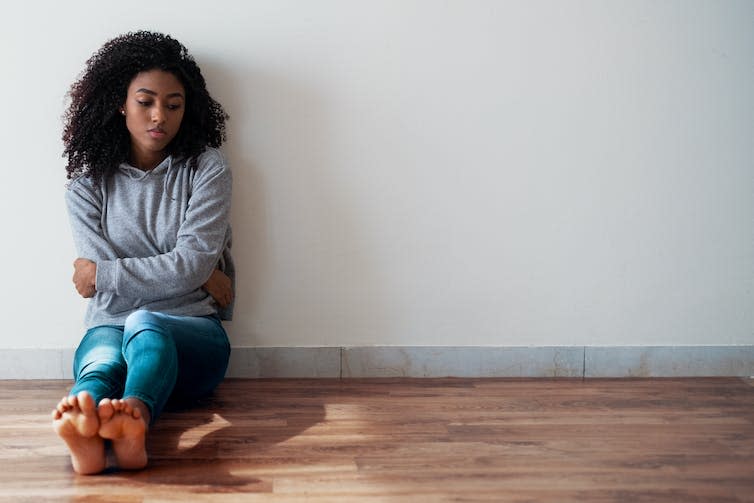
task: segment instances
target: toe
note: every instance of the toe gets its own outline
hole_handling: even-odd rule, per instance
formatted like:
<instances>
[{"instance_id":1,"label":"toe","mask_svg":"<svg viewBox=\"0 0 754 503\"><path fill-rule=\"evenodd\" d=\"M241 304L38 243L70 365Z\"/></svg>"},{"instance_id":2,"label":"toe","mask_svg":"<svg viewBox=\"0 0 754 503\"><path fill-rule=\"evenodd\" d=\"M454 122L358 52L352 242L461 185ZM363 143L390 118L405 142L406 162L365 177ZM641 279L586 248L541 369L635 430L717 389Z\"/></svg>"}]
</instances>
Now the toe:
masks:
<instances>
[{"instance_id":1,"label":"toe","mask_svg":"<svg viewBox=\"0 0 754 503\"><path fill-rule=\"evenodd\" d=\"M114 414L113 401L107 398L105 398L100 401L99 406L97 410L99 417L101 421L106 421L110 419Z\"/></svg>"},{"instance_id":2,"label":"toe","mask_svg":"<svg viewBox=\"0 0 754 503\"><path fill-rule=\"evenodd\" d=\"M80 407L84 415L90 416L96 414L96 410L94 401L91 395L87 391L83 391L78 394L77 398Z\"/></svg>"}]
</instances>

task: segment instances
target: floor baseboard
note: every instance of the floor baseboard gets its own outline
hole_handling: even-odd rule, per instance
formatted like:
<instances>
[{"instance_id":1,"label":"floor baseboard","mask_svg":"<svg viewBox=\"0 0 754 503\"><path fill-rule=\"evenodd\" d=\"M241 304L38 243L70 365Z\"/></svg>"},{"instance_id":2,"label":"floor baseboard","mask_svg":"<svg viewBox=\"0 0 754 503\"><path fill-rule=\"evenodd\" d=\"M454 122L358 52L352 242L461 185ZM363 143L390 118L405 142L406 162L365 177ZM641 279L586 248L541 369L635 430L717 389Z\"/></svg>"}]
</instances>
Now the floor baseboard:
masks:
<instances>
[{"instance_id":1,"label":"floor baseboard","mask_svg":"<svg viewBox=\"0 0 754 503\"><path fill-rule=\"evenodd\" d=\"M244 378L324 378L445 377L675 377L731 376L747 377L754 375L754 346L624 346L604 347L582 346L547 347L473 347L376 346L370 347L234 347L226 376ZM0 379L72 379L71 366L74 348L58 349L0 349Z\"/></svg>"}]
</instances>

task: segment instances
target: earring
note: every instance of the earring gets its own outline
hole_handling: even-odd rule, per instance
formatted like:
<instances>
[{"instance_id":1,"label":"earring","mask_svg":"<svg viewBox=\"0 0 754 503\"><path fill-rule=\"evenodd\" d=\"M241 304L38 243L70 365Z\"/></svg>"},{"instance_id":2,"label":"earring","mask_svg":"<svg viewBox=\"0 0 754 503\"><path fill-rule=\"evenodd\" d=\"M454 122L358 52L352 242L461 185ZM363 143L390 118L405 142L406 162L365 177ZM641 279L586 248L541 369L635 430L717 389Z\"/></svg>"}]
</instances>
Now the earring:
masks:
<instances>
[{"instance_id":1,"label":"earring","mask_svg":"<svg viewBox=\"0 0 754 503\"><path fill-rule=\"evenodd\" d=\"M126 114L125 110L121 109L120 112L121 114L125 116Z\"/></svg>"}]
</instances>

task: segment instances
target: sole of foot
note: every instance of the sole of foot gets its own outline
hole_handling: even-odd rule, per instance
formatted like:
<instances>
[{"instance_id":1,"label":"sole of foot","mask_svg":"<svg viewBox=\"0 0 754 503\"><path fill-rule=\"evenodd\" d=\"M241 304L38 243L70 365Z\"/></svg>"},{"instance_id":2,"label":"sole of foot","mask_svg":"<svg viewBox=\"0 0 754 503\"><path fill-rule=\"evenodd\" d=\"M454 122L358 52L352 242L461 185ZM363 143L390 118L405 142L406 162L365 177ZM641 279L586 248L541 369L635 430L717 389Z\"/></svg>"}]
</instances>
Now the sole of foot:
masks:
<instances>
[{"instance_id":1,"label":"sole of foot","mask_svg":"<svg viewBox=\"0 0 754 503\"><path fill-rule=\"evenodd\" d=\"M114 457L119 468L129 470L143 469L147 464L148 459L146 451L146 438L147 424L139 408L134 406L126 399L103 399L100 403L98 409L99 422L100 424L98 433L101 438L111 440Z\"/></svg>"},{"instance_id":2,"label":"sole of foot","mask_svg":"<svg viewBox=\"0 0 754 503\"><path fill-rule=\"evenodd\" d=\"M98 433L100 426L100 419L93 399L89 393L83 391L75 395L67 396L62 399L52 413L53 427L58 436L65 441L69 449L74 470L78 473L84 475L99 473L106 468L106 459L104 442Z\"/></svg>"}]
</instances>

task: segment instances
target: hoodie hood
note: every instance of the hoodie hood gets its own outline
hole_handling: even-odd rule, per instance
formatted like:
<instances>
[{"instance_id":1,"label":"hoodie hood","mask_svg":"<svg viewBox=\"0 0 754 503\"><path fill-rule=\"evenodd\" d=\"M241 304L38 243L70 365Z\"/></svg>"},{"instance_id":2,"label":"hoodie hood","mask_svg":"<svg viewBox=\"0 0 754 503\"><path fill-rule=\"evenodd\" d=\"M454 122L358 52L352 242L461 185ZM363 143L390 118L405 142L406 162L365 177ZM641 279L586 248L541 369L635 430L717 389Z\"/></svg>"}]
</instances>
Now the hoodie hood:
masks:
<instances>
[{"instance_id":1,"label":"hoodie hood","mask_svg":"<svg viewBox=\"0 0 754 503\"><path fill-rule=\"evenodd\" d=\"M135 167L126 162L120 164L118 168L125 175L134 180L144 180L155 177L164 176L163 190L166 195L172 199L171 190L172 186L175 182L175 171L183 166L182 157L169 155L159 164L151 170L145 171Z\"/></svg>"},{"instance_id":2,"label":"hoodie hood","mask_svg":"<svg viewBox=\"0 0 754 503\"><path fill-rule=\"evenodd\" d=\"M133 166L126 162L120 164L118 169L132 179L139 180L152 176L157 176L168 173L174 161L172 155L169 155L159 164L151 170L146 171Z\"/></svg>"}]
</instances>

